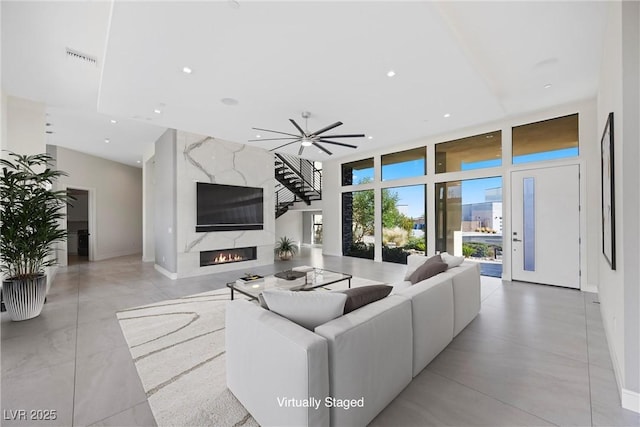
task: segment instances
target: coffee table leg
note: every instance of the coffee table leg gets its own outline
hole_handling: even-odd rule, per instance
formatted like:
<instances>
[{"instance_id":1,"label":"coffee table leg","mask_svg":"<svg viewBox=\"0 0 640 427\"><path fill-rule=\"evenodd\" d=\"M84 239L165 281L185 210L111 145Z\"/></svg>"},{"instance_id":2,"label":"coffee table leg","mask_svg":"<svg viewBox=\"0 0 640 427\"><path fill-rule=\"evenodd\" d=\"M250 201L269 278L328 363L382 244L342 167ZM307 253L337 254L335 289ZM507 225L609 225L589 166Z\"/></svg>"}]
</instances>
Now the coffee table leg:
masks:
<instances>
[{"instance_id":1,"label":"coffee table leg","mask_svg":"<svg viewBox=\"0 0 640 427\"><path fill-rule=\"evenodd\" d=\"M229 288L231 289L231 300L234 300L234 291L233 287Z\"/></svg>"},{"instance_id":2,"label":"coffee table leg","mask_svg":"<svg viewBox=\"0 0 640 427\"><path fill-rule=\"evenodd\" d=\"M349 278L348 281L348 288L351 288L351 278Z\"/></svg>"}]
</instances>

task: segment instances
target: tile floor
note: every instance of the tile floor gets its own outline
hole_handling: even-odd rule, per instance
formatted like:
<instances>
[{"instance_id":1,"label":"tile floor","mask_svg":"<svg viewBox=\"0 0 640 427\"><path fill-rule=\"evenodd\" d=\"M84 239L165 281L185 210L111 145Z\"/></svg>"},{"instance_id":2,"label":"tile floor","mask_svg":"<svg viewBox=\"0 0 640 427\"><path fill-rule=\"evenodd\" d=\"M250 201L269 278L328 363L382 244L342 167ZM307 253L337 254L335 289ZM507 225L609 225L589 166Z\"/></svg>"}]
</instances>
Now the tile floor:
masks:
<instances>
[{"instance_id":1,"label":"tile floor","mask_svg":"<svg viewBox=\"0 0 640 427\"><path fill-rule=\"evenodd\" d=\"M480 315L372 422L374 426L481 425L605 425L640 426L640 415L621 409L597 302L597 295L544 286L501 282L497 279L483 278L483 305ZM1 318L2 425L43 426L151 426L155 423L115 315L118 310L219 288L236 277L238 272L172 281L157 273L149 263L141 263L139 255L60 268L43 311L38 318L23 322L11 322L5 312ZM393 282L402 277L404 266L350 258L322 256L319 248L303 248L302 253L293 260L251 270L260 274L268 274L298 265L309 264L375 280ZM56 419L47 421L12 420L17 410L35 410L56 410Z\"/></svg>"}]
</instances>

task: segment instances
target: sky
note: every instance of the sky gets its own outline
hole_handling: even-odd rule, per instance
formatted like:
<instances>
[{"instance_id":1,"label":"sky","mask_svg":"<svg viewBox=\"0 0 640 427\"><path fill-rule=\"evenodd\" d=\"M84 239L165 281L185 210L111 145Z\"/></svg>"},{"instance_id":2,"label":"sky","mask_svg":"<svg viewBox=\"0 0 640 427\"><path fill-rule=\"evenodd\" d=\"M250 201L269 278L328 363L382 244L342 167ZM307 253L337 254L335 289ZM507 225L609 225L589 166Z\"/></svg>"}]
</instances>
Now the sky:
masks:
<instances>
[{"instance_id":1,"label":"sky","mask_svg":"<svg viewBox=\"0 0 640 427\"><path fill-rule=\"evenodd\" d=\"M425 210L425 202L424 198L425 186L420 184L415 186L397 187L390 188L400 196L398 204L401 211L410 217L415 218L423 215ZM485 202L485 189L502 187L502 177L497 177L484 178L462 181L462 204ZM425 175L425 159L417 159L411 161L382 166L382 180L387 181L409 177ZM578 147L517 156L513 157L513 164L520 164L578 156ZM501 159L491 159L490 160L461 164L462 171L501 166ZM354 171L353 182L359 182L364 179L373 180L374 171L372 167Z\"/></svg>"}]
</instances>

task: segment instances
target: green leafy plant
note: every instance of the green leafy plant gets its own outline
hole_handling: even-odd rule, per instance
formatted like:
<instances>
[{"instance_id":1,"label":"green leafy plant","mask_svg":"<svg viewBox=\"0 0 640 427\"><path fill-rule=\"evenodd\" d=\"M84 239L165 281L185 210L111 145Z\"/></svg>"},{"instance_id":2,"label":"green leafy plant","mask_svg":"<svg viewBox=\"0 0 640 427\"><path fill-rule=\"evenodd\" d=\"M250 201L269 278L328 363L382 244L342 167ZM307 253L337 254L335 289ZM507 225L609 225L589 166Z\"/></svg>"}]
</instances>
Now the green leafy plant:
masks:
<instances>
[{"instance_id":1,"label":"green leafy plant","mask_svg":"<svg viewBox=\"0 0 640 427\"><path fill-rule=\"evenodd\" d=\"M462 250L463 256L467 258L471 256L475 253L475 249L471 246L465 243L466 244L463 244Z\"/></svg>"},{"instance_id":2,"label":"green leafy plant","mask_svg":"<svg viewBox=\"0 0 640 427\"><path fill-rule=\"evenodd\" d=\"M56 259L52 255L55 250L54 243L63 241L66 237L66 230L60 228L60 222L64 215L61 210L69 198L65 191L56 191L52 189L53 184L60 176L67 176L67 173L49 168L52 157L46 154L24 155L9 152L9 159L0 159L2 170L0 177L0 232L1 236L0 249L0 271L13 279L28 279L43 273L45 268L56 264Z\"/></svg>"},{"instance_id":3,"label":"green leafy plant","mask_svg":"<svg viewBox=\"0 0 640 427\"><path fill-rule=\"evenodd\" d=\"M413 236L409 238L408 243L403 247L406 249L412 249L424 252L426 249L426 245L424 237L418 238L420 237L417 237Z\"/></svg>"},{"instance_id":4,"label":"green leafy plant","mask_svg":"<svg viewBox=\"0 0 640 427\"><path fill-rule=\"evenodd\" d=\"M289 252L293 255L295 255L298 249L293 240L290 239L283 235L276 244L275 251L277 254L281 254Z\"/></svg>"}]
</instances>

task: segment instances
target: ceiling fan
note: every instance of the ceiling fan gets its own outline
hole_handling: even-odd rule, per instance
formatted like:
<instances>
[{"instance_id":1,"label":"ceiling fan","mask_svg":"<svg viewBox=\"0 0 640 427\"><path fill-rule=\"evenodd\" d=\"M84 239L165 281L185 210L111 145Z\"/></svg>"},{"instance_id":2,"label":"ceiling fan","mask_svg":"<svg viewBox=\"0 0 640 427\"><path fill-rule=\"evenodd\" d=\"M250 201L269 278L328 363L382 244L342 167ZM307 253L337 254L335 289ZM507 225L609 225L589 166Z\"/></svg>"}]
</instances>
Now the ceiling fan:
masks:
<instances>
[{"instance_id":1,"label":"ceiling fan","mask_svg":"<svg viewBox=\"0 0 640 427\"><path fill-rule=\"evenodd\" d=\"M351 134L329 135L321 135L328 131L344 124L339 121L334 123L314 132L309 132L307 128L307 120L312 114L308 112L302 112L302 116L305 120L305 131L292 119L288 119L293 125L299 131L300 135L261 128L251 128L255 130L269 132L278 134L287 135L287 137L273 138L262 138L249 140L249 142L261 141L290 140L290 141L280 146L274 148L268 151L273 151L298 142L302 142L297 155L302 155L305 148L312 145L315 146L329 155L333 153L326 148L321 144L330 144L352 148L357 148L357 146L350 144L329 140L328 138L355 138L364 137L364 134Z\"/></svg>"}]
</instances>

